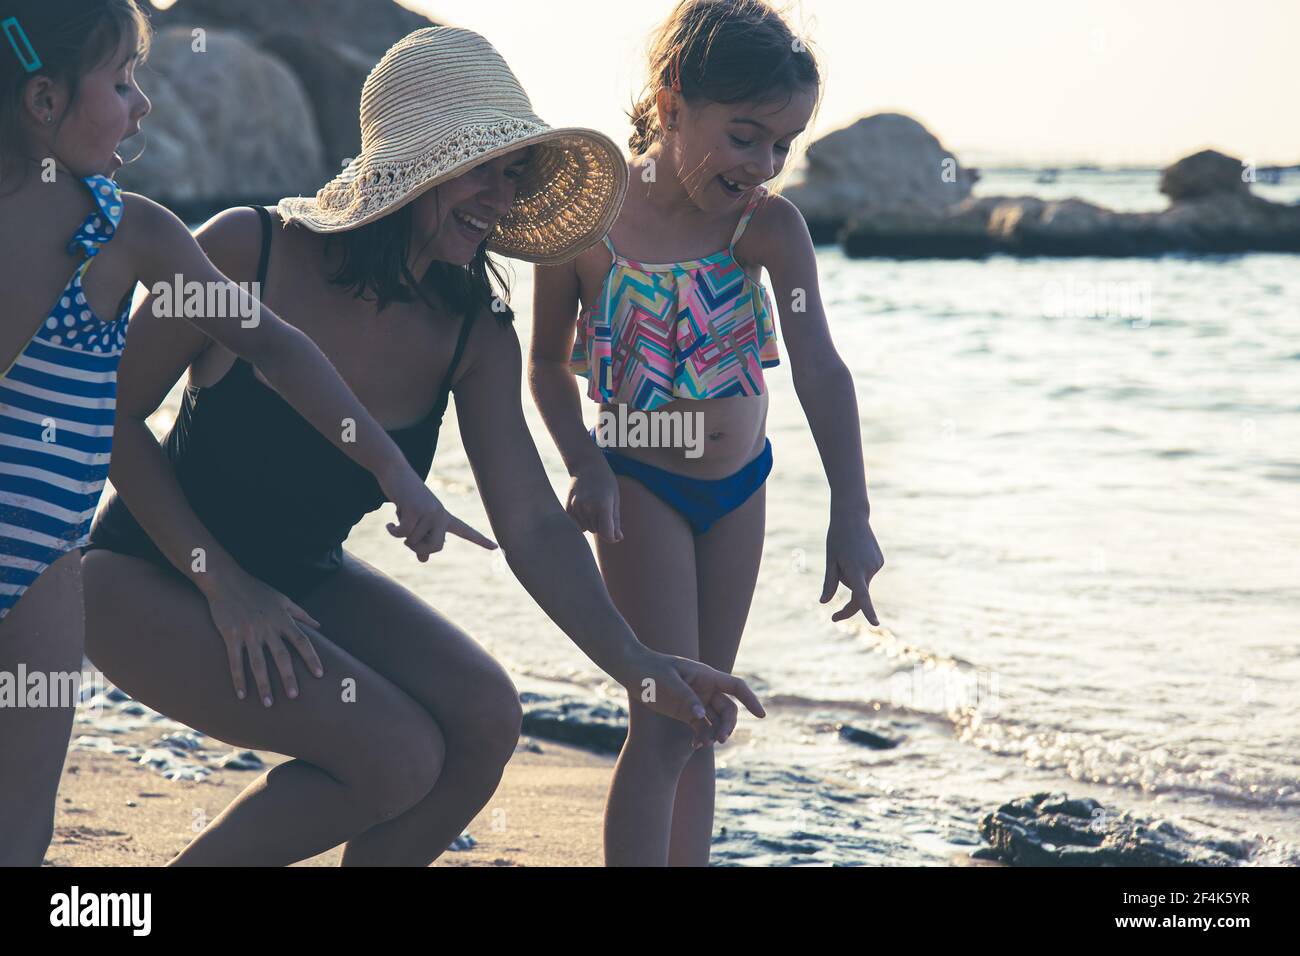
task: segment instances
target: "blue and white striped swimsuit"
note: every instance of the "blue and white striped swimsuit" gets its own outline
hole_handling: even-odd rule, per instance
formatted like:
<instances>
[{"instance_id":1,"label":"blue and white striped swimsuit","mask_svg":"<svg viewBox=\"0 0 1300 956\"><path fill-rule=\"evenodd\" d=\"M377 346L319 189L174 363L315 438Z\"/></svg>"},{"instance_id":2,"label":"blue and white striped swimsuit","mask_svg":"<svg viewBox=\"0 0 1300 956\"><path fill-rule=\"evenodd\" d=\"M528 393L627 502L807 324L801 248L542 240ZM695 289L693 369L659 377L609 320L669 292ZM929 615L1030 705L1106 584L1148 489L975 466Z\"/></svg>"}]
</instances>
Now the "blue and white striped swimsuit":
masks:
<instances>
[{"instance_id":1,"label":"blue and white striped swimsuit","mask_svg":"<svg viewBox=\"0 0 1300 956\"><path fill-rule=\"evenodd\" d=\"M26 590L48 566L69 551L84 545L109 469L116 400L116 374L125 339L131 301L129 292L124 298L119 315L111 322L102 321L91 312L82 288L83 275L103 245L113 238L124 207L119 187L105 176L84 177L99 210L89 215L67 247L71 254L82 253L82 261L39 330L0 379L0 619L4 618Z\"/></svg>"}]
</instances>

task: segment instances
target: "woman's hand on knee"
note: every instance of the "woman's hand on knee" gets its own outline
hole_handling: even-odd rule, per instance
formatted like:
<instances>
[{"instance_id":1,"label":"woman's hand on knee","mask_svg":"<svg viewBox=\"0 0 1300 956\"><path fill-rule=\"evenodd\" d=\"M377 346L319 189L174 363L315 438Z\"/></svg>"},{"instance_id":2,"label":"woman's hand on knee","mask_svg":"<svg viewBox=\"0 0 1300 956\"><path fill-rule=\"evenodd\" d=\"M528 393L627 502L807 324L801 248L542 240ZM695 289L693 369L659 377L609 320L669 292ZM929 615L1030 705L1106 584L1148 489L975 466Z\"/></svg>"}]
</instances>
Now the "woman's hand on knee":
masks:
<instances>
[{"instance_id":1,"label":"woman's hand on knee","mask_svg":"<svg viewBox=\"0 0 1300 956\"><path fill-rule=\"evenodd\" d=\"M265 655L270 653L287 694L292 699L299 693L291 655L285 643L294 648L317 678L323 677L323 666L303 627L319 629L321 625L312 616L283 594L251 575L240 574L208 597L210 614L226 646L231 675L239 699L247 697L244 661L246 655L263 705L270 706L273 702L270 674Z\"/></svg>"},{"instance_id":2,"label":"woman's hand on knee","mask_svg":"<svg viewBox=\"0 0 1300 956\"><path fill-rule=\"evenodd\" d=\"M758 717L765 717L765 711L757 697L743 680L699 662L676 656L652 652L641 669L637 685L627 687L647 708L691 725L696 734L695 744L696 750L709 742L723 743L733 733L738 717L738 709L732 697L740 700L751 713Z\"/></svg>"}]
</instances>

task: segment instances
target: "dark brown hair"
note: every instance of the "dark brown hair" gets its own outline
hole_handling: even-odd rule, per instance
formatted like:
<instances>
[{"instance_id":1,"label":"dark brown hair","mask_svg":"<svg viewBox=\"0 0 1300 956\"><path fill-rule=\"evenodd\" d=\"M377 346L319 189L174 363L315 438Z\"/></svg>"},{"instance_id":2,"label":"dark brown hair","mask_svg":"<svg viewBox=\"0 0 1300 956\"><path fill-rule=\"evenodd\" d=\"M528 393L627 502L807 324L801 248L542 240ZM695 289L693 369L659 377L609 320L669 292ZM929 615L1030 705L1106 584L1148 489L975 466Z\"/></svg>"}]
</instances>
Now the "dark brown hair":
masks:
<instances>
[{"instance_id":1,"label":"dark brown hair","mask_svg":"<svg viewBox=\"0 0 1300 956\"><path fill-rule=\"evenodd\" d=\"M442 310L429 296L435 295L441 307L466 318L486 307L506 323L514 318L508 304L509 287L497 263L489 257L484 239L469 264L463 265L434 260L421 278L413 276L408 269L413 230L412 205L408 203L399 210L355 229L329 235L325 246L327 254L337 247L342 255L340 264L330 277L331 282L352 291L356 298L376 300L380 312L391 302L410 302L417 296L436 313Z\"/></svg>"},{"instance_id":2,"label":"dark brown hair","mask_svg":"<svg viewBox=\"0 0 1300 956\"><path fill-rule=\"evenodd\" d=\"M680 83L680 95L689 102L701 100L722 103L769 100L808 86L820 91L820 76L816 60L804 42L795 35L777 11L761 0L683 0L653 37L649 57L649 82L629 114L635 129L628 143L634 155L643 154L659 135L655 97L661 88L673 88L674 79Z\"/></svg>"},{"instance_id":3,"label":"dark brown hair","mask_svg":"<svg viewBox=\"0 0 1300 956\"><path fill-rule=\"evenodd\" d=\"M15 18L41 65L30 73L8 37L0 37L0 181L7 179L30 159L22 128L23 94L29 80L42 75L68 86L71 103L75 101L81 79L112 55L124 38L135 37L141 57L147 54L152 32L148 17L135 0L0 0L0 22Z\"/></svg>"}]
</instances>

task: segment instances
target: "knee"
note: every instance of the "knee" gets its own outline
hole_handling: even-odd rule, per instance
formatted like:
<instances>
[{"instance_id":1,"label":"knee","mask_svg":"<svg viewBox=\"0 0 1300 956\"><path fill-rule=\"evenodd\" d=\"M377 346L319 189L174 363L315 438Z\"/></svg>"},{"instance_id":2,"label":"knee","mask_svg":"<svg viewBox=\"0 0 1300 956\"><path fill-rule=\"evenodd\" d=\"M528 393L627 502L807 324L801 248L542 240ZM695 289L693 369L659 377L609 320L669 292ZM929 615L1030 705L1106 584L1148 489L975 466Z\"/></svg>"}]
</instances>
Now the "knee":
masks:
<instances>
[{"instance_id":1,"label":"knee","mask_svg":"<svg viewBox=\"0 0 1300 956\"><path fill-rule=\"evenodd\" d=\"M375 742L374 761L368 761L358 779L370 799L364 801L373 825L398 816L415 806L429 794L437 783L445 761L445 742L440 729L427 713L422 712L419 716L402 724L400 729Z\"/></svg>"},{"instance_id":2,"label":"knee","mask_svg":"<svg viewBox=\"0 0 1300 956\"><path fill-rule=\"evenodd\" d=\"M626 748L641 756L658 764L663 773L679 774L698 752L694 746L695 734L693 728L684 722L652 713L634 714L630 722Z\"/></svg>"},{"instance_id":3,"label":"knee","mask_svg":"<svg viewBox=\"0 0 1300 956\"><path fill-rule=\"evenodd\" d=\"M503 675L478 694L478 702L470 722L473 736L473 749L480 758L491 760L499 769L507 763L516 749L522 729L523 710L518 691L510 680Z\"/></svg>"}]
</instances>

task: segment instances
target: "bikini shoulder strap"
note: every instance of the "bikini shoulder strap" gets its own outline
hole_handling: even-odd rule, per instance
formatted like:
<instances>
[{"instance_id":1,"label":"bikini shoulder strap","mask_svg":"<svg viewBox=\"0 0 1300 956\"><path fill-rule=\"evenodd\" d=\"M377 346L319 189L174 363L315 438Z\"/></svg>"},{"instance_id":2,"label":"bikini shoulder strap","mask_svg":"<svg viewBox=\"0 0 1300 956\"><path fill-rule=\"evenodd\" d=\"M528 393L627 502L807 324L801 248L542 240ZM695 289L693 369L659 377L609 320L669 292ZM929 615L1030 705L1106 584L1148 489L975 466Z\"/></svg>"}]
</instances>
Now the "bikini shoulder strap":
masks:
<instances>
[{"instance_id":1,"label":"bikini shoulder strap","mask_svg":"<svg viewBox=\"0 0 1300 956\"><path fill-rule=\"evenodd\" d=\"M735 244L739 241L754 213L767 195L766 188L759 184L755 189L737 225L728 249L734 249Z\"/></svg>"},{"instance_id":2,"label":"bikini shoulder strap","mask_svg":"<svg viewBox=\"0 0 1300 956\"><path fill-rule=\"evenodd\" d=\"M257 279L259 290L265 285L269 263L272 235L272 222L270 214L264 206L251 206L258 213L261 220L261 243Z\"/></svg>"},{"instance_id":3,"label":"bikini shoulder strap","mask_svg":"<svg viewBox=\"0 0 1300 956\"><path fill-rule=\"evenodd\" d=\"M269 213L263 206L249 206L258 213L261 221L261 239L258 268L256 276L258 299L261 302L267 276L272 238L272 221ZM231 369L226 375L242 374L244 377L256 380L252 364L237 354ZM205 345L205 349L211 345L213 340L209 339Z\"/></svg>"},{"instance_id":4,"label":"bikini shoulder strap","mask_svg":"<svg viewBox=\"0 0 1300 956\"><path fill-rule=\"evenodd\" d=\"M443 380L437 400L431 417L435 417L440 420L446 408L452 385L452 381L466 346L471 329L475 319L475 313L471 310L462 321L457 343Z\"/></svg>"}]
</instances>

